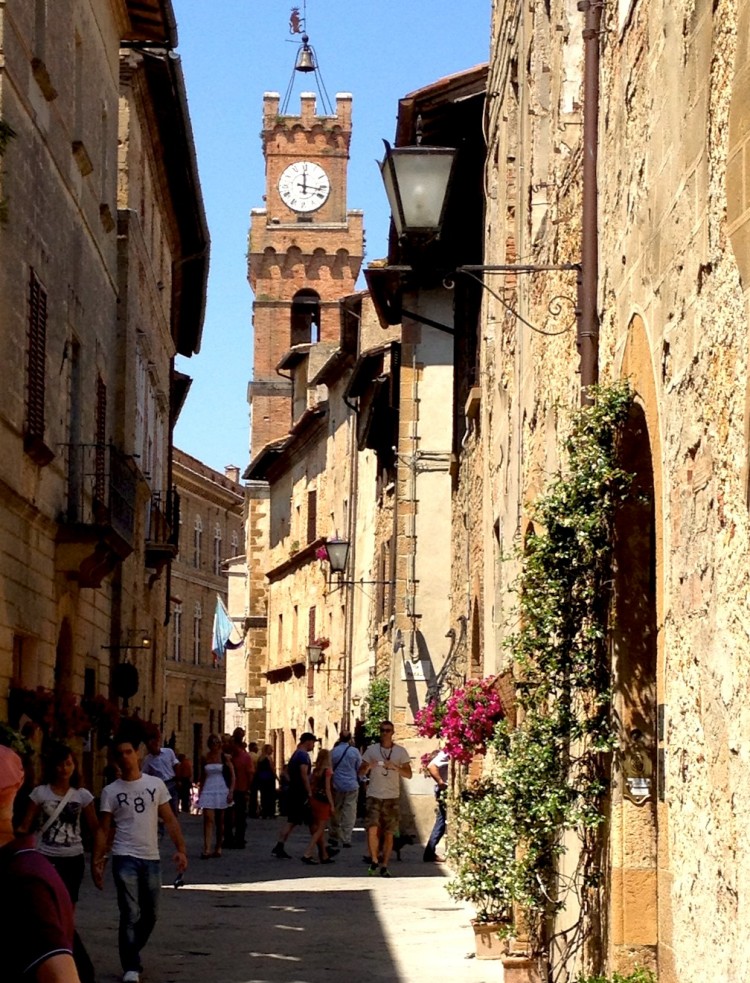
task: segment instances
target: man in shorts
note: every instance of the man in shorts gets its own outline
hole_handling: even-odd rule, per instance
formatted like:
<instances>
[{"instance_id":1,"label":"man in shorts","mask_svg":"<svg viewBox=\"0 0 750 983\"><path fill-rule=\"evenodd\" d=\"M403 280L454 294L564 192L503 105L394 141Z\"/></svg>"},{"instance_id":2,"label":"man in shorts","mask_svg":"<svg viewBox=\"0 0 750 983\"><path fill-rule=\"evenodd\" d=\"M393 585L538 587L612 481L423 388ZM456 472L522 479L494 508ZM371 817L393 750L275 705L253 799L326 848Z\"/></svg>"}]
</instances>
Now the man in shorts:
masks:
<instances>
[{"instance_id":1,"label":"man in shorts","mask_svg":"<svg viewBox=\"0 0 750 983\"><path fill-rule=\"evenodd\" d=\"M297 825L310 825L312 818L310 804L311 793L310 778L312 767L310 755L318 738L308 732L302 735L295 751L289 761L287 768L289 779L287 798L287 815L288 821L272 851L272 855L279 859L291 859L291 855L286 852L285 845L290 834Z\"/></svg>"},{"instance_id":2,"label":"man in shorts","mask_svg":"<svg viewBox=\"0 0 750 983\"><path fill-rule=\"evenodd\" d=\"M359 773L360 777L370 774L366 800L366 814L365 818L371 862L367 872L371 876L377 875L381 834L383 839L383 851L380 876L391 877L388 864L393 846L394 834L398 831L400 823L399 799L400 795L400 778L410 779L412 775L409 752L403 747L393 742L394 726L391 721L383 721L379 726L380 742L367 747Z\"/></svg>"}]
</instances>

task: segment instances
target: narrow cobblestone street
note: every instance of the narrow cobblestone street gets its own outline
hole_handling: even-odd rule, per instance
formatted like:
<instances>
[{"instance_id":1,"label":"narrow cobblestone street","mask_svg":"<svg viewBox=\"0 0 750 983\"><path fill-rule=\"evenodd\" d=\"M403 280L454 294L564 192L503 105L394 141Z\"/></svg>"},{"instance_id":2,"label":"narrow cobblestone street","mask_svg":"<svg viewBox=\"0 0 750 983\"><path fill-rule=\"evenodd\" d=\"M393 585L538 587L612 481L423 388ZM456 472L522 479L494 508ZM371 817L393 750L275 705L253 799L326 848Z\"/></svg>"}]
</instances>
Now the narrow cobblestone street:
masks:
<instances>
[{"instance_id":1,"label":"narrow cobblestone street","mask_svg":"<svg viewBox=\"0 0 750 983\"><path fill-rule=\"evenodd\" d=\"M356 830L353 848L340 853L334 865L313 870L303 866L299 859L306 844L306 835L296 830L287 845L293 860L278 861L269 854L283 820L249 822L247 849L224 852L223 858L200 860L202 818L180 816L191 860L182 889L172 889L171 843L166 838L162 846L164 887L158 925L144 953L144 983L339 983L370 980L409 983L446 980L485 983L502 979L501 964L473 959L473 938L468 909L453 902L444 888L447 873L438 865L423 864L419 845L404 847L402 862L394 861L392 879L369 878L363 861L364 833ZM121 978L117 949L117 910L114 887L109 870L102 895L86 876L77 913L79 931L95 965L99 983L113 983Z\"/></svg>"}]
</instances>

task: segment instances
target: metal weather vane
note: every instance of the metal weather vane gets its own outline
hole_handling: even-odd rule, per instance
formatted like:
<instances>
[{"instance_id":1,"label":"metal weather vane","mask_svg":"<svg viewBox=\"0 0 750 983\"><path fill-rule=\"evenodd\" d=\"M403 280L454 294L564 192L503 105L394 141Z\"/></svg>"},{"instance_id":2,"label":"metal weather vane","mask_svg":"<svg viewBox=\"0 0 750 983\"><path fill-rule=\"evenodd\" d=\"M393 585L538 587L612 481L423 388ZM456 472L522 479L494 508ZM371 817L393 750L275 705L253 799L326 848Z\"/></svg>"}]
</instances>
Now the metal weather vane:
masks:
<instances>
[{"instance_id":1,"label":"metal weather vane","mask_svg":"<svg viewBox=\"0 0 750 983\"><path fill-rule=\"evenodd\" d=\"M302 9L299 5L292 7L289 19L289 34L300 36L299 48L291 78L281 106L281 113L285 114L287 110L289 101L294 84L295 73L312 74L315 79L323 110L326 114L333 115L333 110L330 100L318 68L318 62L316 54L309 42L309 37L306 31L307 16L306 11L306 0L303 0Z\"/></svg>"},{"instance_id":2,"label":"metal weather vane","mask_svg":"<svg viewBox=\"0 0 750 983\"><path fill-rule=\"evenodd\" d=\"M300 16L300 8L296 6L292 8L289 20L289 34L301 34L304 32L306 20L306 8L304 14Z\"/></svg>"}]
</instances>

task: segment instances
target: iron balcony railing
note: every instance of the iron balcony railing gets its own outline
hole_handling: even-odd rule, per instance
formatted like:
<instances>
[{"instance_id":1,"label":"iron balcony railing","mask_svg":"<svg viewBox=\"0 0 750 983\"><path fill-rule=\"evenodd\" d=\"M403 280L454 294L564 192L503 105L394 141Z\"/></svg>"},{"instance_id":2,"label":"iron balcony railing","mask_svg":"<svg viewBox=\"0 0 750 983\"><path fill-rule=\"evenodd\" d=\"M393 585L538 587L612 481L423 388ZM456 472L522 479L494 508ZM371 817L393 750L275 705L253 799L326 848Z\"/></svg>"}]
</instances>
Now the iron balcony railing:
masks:
<instances>
[{"instance_id":1,"label":"iron balcony railing","mask_svg":"<svg viewBox=\"0 0 750 983\"><path fill-rule=\"evenodd\" d=\"M154 492L151 496L147 514L146 531L146 548L166 548L172 555L176 554L179 543L180 509L180 496L175 487L165 492Z\"/></svg>"},{"instance_id":2,"label":"iron balcony railing","mask_svg":"<svg viewBox=\"0 0 750 983\"><path fill-rule=\"evenodd\" d=\"M132 548L134 540L136 493L138 473L131 457L125 454L111 444L72 444L66 446L68 495L64 523L71 525L93 526L108 528Z\"/></svg>"}]
</instances>

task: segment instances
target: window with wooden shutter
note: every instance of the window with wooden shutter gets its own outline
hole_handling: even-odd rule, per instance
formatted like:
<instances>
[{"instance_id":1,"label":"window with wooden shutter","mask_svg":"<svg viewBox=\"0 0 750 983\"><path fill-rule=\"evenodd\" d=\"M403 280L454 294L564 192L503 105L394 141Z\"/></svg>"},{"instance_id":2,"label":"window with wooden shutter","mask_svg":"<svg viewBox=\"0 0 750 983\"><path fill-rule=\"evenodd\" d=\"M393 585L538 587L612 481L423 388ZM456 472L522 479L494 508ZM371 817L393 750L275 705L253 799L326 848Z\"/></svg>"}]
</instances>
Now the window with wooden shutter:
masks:
<instances>
[{"instance_id":1,"label":"window with wooden shutter","mask_svg":"<svg viewBox=\"0 0 750 983\"><path fill-rule=\"evenodd\" d=\"M317 490L310 490L307 496L307 542L308 544L314 541L316 537L317 521Z\"/></svg>"},{"instance_id":2,"label":"window with wooden shutter","mask_svg":"<svg viewBox=\"0 0 750 983\"><path fill-rule=\"evenodd\" d=\"M312 606L309 610L308 615L308 643L312 643L315 639L316 623L316 607ZM308 664L307 675L307 681L308 687L307 692L308 698L313 698L315 689L315 667Z\"/></svg>"},{"instance_id":3,"label":"window with wooden shutter","mask_svg":"<svg viewBox=\"0 0 750 983\"><path fill-rule=\"evenodd\" d=\"M28 343L26 422L24 440L24 448L36 463L43 465L49 463L55 454L44 444L45 418L46 351L47 306L47 293L32 268L30 272L29 289L29 320Z\"/></svg>"}]
</instances>

